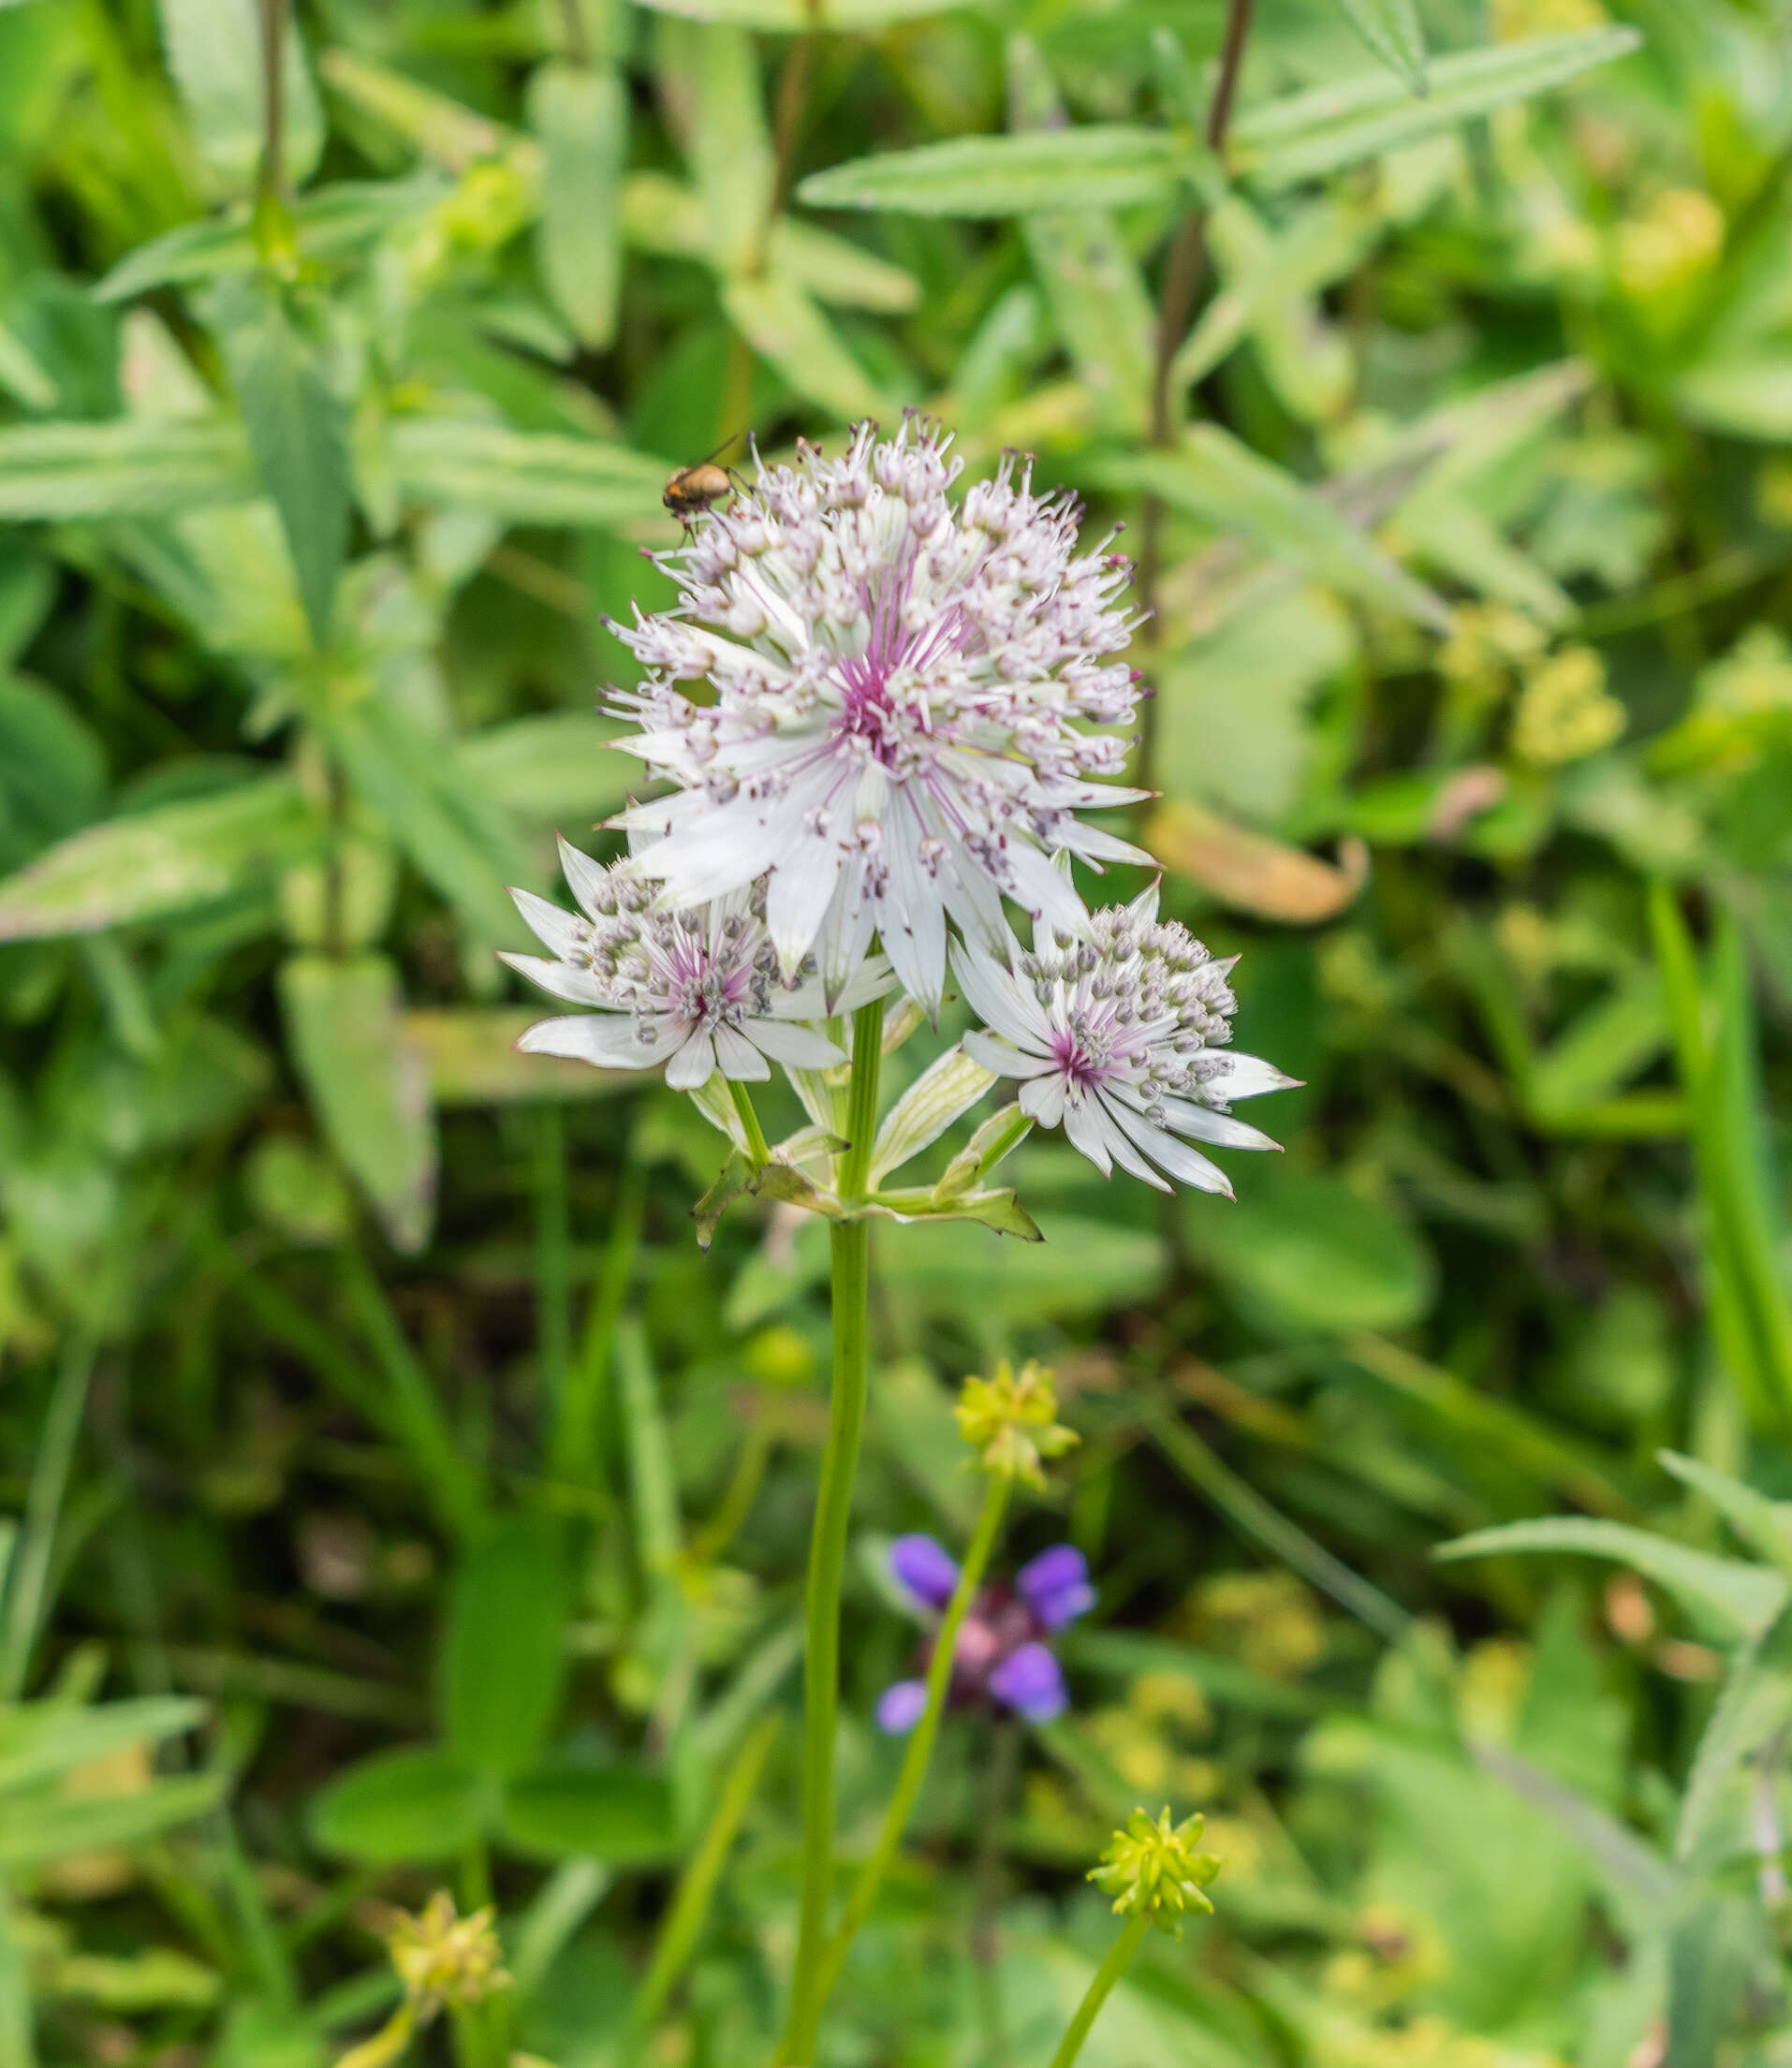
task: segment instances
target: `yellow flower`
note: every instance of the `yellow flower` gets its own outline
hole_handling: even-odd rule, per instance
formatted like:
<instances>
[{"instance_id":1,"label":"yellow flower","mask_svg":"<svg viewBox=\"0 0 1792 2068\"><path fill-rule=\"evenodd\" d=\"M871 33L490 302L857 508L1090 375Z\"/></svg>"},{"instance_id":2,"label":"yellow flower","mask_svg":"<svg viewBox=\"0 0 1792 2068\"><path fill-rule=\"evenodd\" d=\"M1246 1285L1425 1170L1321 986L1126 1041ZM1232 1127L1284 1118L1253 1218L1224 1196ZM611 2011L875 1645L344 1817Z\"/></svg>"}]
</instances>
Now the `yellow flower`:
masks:
<instances>
[{"instance_id":1,"label":"yellow flower","mask_svg":"<svg viewBox=\"0 0 1792 2068\"><path fill-rule=\"evenodd\" d=\"M1213 1907L1203 1890L1220 1872L1223 1862L1216 1856L1196 1851L1205 1822L1198 1813L1173 1826L1168 1806L1153 1820L1141 1809L1135 1810L1124 1829L1115 1832L1097 1867L1087 1876L1113 1899L1114 1914L1136 1917L1149 1915L1157 1927L1173 1936L1180 1936L1183 1916L1193 1912L1211 1914Z\"/></svg>"},{"instance_id":2,"label":"yellow flower","mask_svg":"<svg viewBox=\"0 0 1792 2068\"><path fill-rule=\"evenodd\" d=\"M1057 1402L1050 1371L1031 1359L1017 1376L1004 1358L991 1378L966 1377L954 1413L963 1441L980 1454L985 1472L1022 1480L1037 1489L1045 1486L1041 1460L1060 1456L1080 1441L1074 1431L1055 1422Z\"/></svg>"},{"instance_id":3,"label":"yellow flower","mask_svg":"<svg viewBox=\"0 0 1792 2068\"><path fill-rule=\"evenodd\" d=\"M480 2002L489 1994L509 1987L510 1978L501 1966L502 1950L493 1927L493 1911L489 1905L461 1919L451 1896L439 1889L416 1916L402 1913L388 1939L388 1952L412 2002L424 2017L443 2006L456 2009Z\"/></svg>"},{"instance_id":4,"label":"yellow flower","mask_svg":"<svg viewBox=\"0 0 1792 2068\"><path fill-rule=\"evenodd\" d=\"M1519 757L1537 767L1555 767L1579 759L1611 744L1624 730L1628 717L1623 705L1606 692L1604 661L1594 649L1584 646L1567 647L1529 671L1513 720L1512 745Z\"/></svg>"}]
</instances>

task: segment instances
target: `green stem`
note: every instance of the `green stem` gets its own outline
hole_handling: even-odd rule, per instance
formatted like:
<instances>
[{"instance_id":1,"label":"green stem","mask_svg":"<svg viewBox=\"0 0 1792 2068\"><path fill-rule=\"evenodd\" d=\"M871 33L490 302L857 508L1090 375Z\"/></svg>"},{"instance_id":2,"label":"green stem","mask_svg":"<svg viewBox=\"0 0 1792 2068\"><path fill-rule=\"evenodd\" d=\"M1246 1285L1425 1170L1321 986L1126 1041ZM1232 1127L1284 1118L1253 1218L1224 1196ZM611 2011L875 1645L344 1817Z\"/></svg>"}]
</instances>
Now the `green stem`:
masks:
<instances>
[{"instance_id":1,"label":"green stem","mask_svg":"<svg viewBox=\"0 0 1792 2068\"><path fill-rule=\"evenodd\" d=\"M599 1411L610 1378L614 1341L640 1243L644 1218L645 1186L640 1161L630 1153L619 1180L598 1279L591 1296L580 1355L569 1368L550 1451L552 1469L560 1477L579 1479L596 1460Z\"/></svg>"},{"instance_id":2,"label":"green stem","mask_svg":"<svg viewBox=\"0 0 1792 2068\"><path fill-rule=\"evenodd\" d=\"M4 1631L0 1631L0 1700L17 1700L23 1693L48 1593L55 1539L97 1348L95 1334L81 1328L71 1335L53 1386L27 1489L23 1525L12 1548L6 1575Z\"/></svg>"},{"instance_id":3,"label":"green stem","mask_svg":"<svg viewBox=\"0 0 1792 2068\"><path fill-rule=\"evenodd\" d=\"M536 1243L538 1366L544 1425L551 1428L558 1421L571 1362L572 1312L570 1238L565 1118L561 1106L546 1102L536 1108L534 1119Z\"/></svg>"},{"instance_id":4,"label":"green stem","mask_svg":"<svg viewBox=\"0 0 1792 2068\"><path fill-rule=\"evenodd\" d=\"M1105 2001L1130 1964L1152 1923L1148 1910L1131 1918L1096 1972L1052 2061L1051 2068L1071 2068Z\"/></svg>"},{"instance_id":5,"label":"green stem","mask_svg":"<svg viewBox=\"0 0 1792 2068\"><path fill-rule=\"evenodd\" d=\"M683 1875L664 1920L650 1965L631 2005L630 2029L637 2037L651 2029L671 1989L695 1951L720 1876L740 1825L752 1802L782 1719L775 1711L764 1718L743 1745L726 1782L712 1819Z\"/></svg>"},{"instance_id":6,"label":"green stem","mask_svg":"<svg viewBox=\"0 0 1792 2068\"><path fill-rule=\"evenodd\" d=\"M879 1886L893 1861L927 1768L947 1696L958 1634L986 1571L1003 1519L1011 1481L997 1474L988 1481L982 1510L937 1635L927 1676L927 1706L908 1742L904 1759L874 1850L859 1872L839 1927L826 1948L815 1987L817 2014L831 1990L854 1938L868 1916Z\"/></svg>"},{"instance_id":7,"label":"green stem","mask_svg":"<svg viewBox=\"0 0 1792 2068\"><path fill-rule=\"evenodd\" d=\"M727 1079L728 1089L737 1113L746 1135L749 1159L753 1169L756 1174L771 1160L771 1152L750 1095L744 1084L733 1079Z\"/></svg>"},{"instance_id":8,"label":"green stem","mask_svg":"<svg viewBox=\"0 0 1792 2068\"><path fill-rule=\"evenodd\" d=\"M805 1735L802 1777L802 1873L799 1938L788 2024L776 2059L784 2065L811 2062L820 2007L819 1975L826 1950L827 1916L831 1881L835 1804L833 1761L838 1700L840 1604L853 1485L863 1419L868 1376L869 1225L861 1218L831 1224L833 1369L828 1430L812 1536L805 1596L806 1635L804 1661ZM855 1014L848 1109L849 1144L841 1158L841 1196L850 1206L862 1198L874 1133L881 1066L883 1005L881 1000Z\"/></svg>"}]
</instances>

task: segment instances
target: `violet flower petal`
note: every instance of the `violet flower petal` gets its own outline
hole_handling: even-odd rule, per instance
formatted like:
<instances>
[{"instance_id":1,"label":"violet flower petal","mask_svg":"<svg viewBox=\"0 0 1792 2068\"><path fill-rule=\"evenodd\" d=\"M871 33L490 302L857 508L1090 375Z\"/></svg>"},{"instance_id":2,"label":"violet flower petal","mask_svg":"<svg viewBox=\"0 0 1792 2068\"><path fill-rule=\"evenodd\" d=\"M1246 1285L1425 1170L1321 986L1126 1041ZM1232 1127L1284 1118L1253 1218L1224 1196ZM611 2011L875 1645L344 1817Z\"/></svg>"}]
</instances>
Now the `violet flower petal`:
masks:
<instances>
[{"instance_id":1,"label":"violet flower petal","mask_svg":"<svg viewBox=\"0 0 1792 2068\"><path fill-rule=\"evenodd\" d=\"M959 1565L937 1541L922 1533L900 1536L890 1544L888 1556L889 1570L898 1584L920 1605L935 1609L945 1609L958 1582Z\"/></svg>"},{"instance_id":2,"label":"violet flower petal","mask_svg":"<svg viewBox=\"0 0 1792 2068\"><path fill-rule=\"evenodd\" d=\"M996 1667L987 1682L991 1694L1031 1723L1041 1723L1052 1721L1067 1708L1068 1693L1059 1662L1044 1644L1035 1641L1021 1646Z\"/></svg>"},{"instance_id":3,"label":"violet flower petal","mask_svg":"<svg viewBox=\"0 0 1792 2068\"><path fill-rule=\"evenodd\" d=\"M885 1690L877 1704L875 1714L878 1727L888 1735L902 1736L912 1731L925 1711L927 1704L927 1685L918 1679L895 1682Z\"/></svg>"},{"instance_id":4,"label":"violet flower petal","mask_svg":"<svg viewBox=\"0 0 1792 2068\"><path fill-rule=\"evenodd\" d=\"M1062 1544L1048 1548L1021 1569L1016 1577L1016 1589L1040 1623L1051 1631L1062 1629L1094 1607L1098 1596L1091 1584L1086 1559L1073 1545Z\"/></svg>"}]
</instances>

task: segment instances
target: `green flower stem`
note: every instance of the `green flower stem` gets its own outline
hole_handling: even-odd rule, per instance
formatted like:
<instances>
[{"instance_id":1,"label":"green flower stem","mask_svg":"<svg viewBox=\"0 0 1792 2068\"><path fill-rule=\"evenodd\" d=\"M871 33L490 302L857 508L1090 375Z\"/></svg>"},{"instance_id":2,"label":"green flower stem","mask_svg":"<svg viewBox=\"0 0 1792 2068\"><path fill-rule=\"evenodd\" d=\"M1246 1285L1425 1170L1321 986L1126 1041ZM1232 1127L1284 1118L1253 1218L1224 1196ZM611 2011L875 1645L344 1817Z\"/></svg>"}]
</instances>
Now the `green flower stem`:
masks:
<instances>
[{"instance_id":1,"label":"green flower stem","mask_svg":"<svg viewBox=\"0 0 1792 2068\"><path fill-rule=\"evenodd\" d=\"M1130 1918L1096 1972L1053 2058L1050 2068L1071 2068L1105 2001L1130 1964L1153 1922L1149 1909Z\"/></svg>"},{"instance_id":2,"label":"green flower stem","mask_svg":"<svg viewBox=\"0 0 1792 2068\"><path fill-rule=\"evenodd\" d=\"M729 1078L727 1084L734 1107L746 1135L749 1159L753 1169L756 1174L771 1159L771 1151L745 1084Z\"/></svg>"},{"instance_id":3,"label":"green flower stem","mask_svg":"<svg viewBox=\"0 0 1792 2068\"><path fill-rule=\"evenodd\" d=\"M825 1953L834 1830L834 1744L837 1724L840 1601L851 1503L868 1381L869 1225L864 1219L834 1222L830 1227L833 1367L830 1414L807 1572L804 1671L805 1734L802 1776L802 1872L799 1937L788 2022L776 2060L786 2065L811 2062L820 2007L819 1975ZM863 1197L877 1115L884 1006L881 1001L859 1010L854 1018L847 1148L841 1156L841 1196L849 1206Z\"/></svg>"},{"instance_id":4,"label":"green flower stem","mask_svg":"<svg viewBox=\"0 0 1792 2068\"><path fill-rule=\"evenodd\" d=\"M983 1577L1001 1526L1011 1484L1007 1475L994 1474L989 1477L982 1510L938 1632L927 1679L927 1706L908 1742L903 1763L873 1852L859 1871L840 1925L827 1947L816 1986L817 2012L825 2004L853 1940L871 1911L878 1887L894 1859L928 1766L948 1691L957 1635Z\"/></svg>"}]
</instances>

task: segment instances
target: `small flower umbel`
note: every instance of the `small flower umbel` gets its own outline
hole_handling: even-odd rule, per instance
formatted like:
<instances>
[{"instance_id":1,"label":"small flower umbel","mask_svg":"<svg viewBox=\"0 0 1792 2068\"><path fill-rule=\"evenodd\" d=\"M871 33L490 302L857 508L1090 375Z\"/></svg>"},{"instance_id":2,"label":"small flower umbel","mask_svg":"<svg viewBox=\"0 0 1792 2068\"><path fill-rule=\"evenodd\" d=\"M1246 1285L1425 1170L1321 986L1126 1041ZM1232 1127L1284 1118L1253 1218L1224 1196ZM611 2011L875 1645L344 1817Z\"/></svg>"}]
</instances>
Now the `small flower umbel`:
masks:
<instances>
[{"instance_id":1,"label":"small flower umbel","mask_svg":"<svg viewBox=\"0 0 1792 2068\"><path fill-rule=\"evenodd\" d=\"M342 2057L336 2068L383 2068L403 2053L413 2036L446 2009L454 2014L469 2011L512 1985L504 1966L492 1907L484 1907L462 1918L449 1893L438 1889L417 1914L398 1911L387 1939L388 1954L404 1989L404 2000L381 2031Z\"/></svg>"},{"instance_id":2,"label":"small flower umbel","mask_svg":"<svg viewBox=\"0 0 1792 2068\"><path fill-rule=\"evenodd\" d=\"M1144 1917L1173 1937L1180 1937L1183 1917L1190 1913L1212 1914L1213 1906L1204 1891L1221 1870L1222 1859L1196 1850L1204 1828L1204 1818L1197 1813L1173 1826L1167 1805L1153 1821L1142 1808L1135 1810L1124 1828L1115 1832L1098 1865L1087 1876L1113 1899L1114 1914L1133 1918Z\"/></svg>"},{"instance_id":3,"label":"small flower umbel","mask_svg":"<svg viewBox=\"0 0 1792 2068\"><path fill-rule=\"evenodd\" d=\"M620 869L605 868L562 841L562 867L580 909L577 915L522 889L511 892L522 917L553 959L508 954L503 960L551 995L595 1012L544 1020L526 1030L517 1046L526 1051L570 1057L614 1068L665 1067L668 1085L695 1092L715 1074L735 1081L764 1081L772 1063L814 1070L845 1062L844 1052L808 1021L827 1011L815 980L785 982L765 928L765 885L756 883L683 916L655 912L650 887ZM847 1011L888 990L892 981L888 963L878 959L859 964L845 984L840 1008Z\"/></svg>"},{"instance_id":4,"label":"small flower umbel","mask_svg":"<svg viewBox=\"0 0 1792 2068\"><path fill-rule=\"evenodd\" d=\"M1116 1831L1100 1862L1088 1875L1113 1899L1113 1912L1128 1920L1095 1973L1054 2057L1050 2068L1071 2068L1106 1999L1124 1973L1152 1925L1180 1938L1183 1917L1190 1913L1211 1914L1213 1906L1203 1891L1223 1866L1219 1857L1195 1851L1205 1821L1197 1814L1175 1826L1166 1806L1154 1821L1142 1809L1135 1810L1124 1829Z\"/></svg>"},{"instance_id":5,"label":"small flower umbel","mask_svg":"<svg viewBox=\"0 0 1792 2068\"><path fill-rule=\"evenodd\" d=\"M1243 1150L1275 1149L1272 1139L1227 1114L1229 1102L1292 1086L1297 1082L1260 1059L1228 1049L1236 1001L1226 981L1232 962L1217 960L1178 922L1158 920L1155 887L1127 904L1095 912L1087 939L1078 941L1038 927L1031 953L1009 937L1005 958L966 943L954 949L954 965L967 1001L986 1025L963 1038L964 1051L996 1075L1023 1080L1019 1105L1040 1126L1063 1125L1072 1144L1108 1176L1115 1165L1164 1192L1171 1189L1165 1177L1231 1196L1226 1176L1188 1140Z\"/></svg>"},{"instance_id":6,"label":"small flower umbel","mask_svg":"<svg viewBox=\"0 0 1792 2068\"><path fill-rule=\"evenodd\" d=\"M1075 1431L1056 1422L1057 1401L1050 1371L1030 1359L1017 1375L1004 1358L990 1378L966 1377L954 1413L962 1438L978 1454L983 1471L1011 1479L1019 1478L1037 1489L1045 1487L1042 1460L1061 1456L1080 1441Z\"/></svg>"},{"instance_id":7,"label":"small flower umbel","mask_svg":"<svg viewBox=\"0 0 1792 2068\"><path fill-rule=\"evenodd\" d=\"M1124 604L1131 565L1106 542L1079 554L1079 505L1064 491L1040 496L1012 456L955 505L947 494L962 467L938 426L910 418L889 439L861 423L837 460L803 444L794 466L758 464L756 481L730 505L698 520L694 540L663 562L683 585L678 609L612 627L650 672L644 686L611 699L640 733L616 742L676 785L676 795L633 807L618 823L667 836L637 868L663 885L662 903L684 910L771 874L766 923L786 975L815 947L831 1002L874 927L908 993L936 1013L945 983L947 915L965 931L994 940L1004 895L1078 933L1083 908L1050 855L1147 862L1138 849L1080 822L1078 812L1132 801L1143 793L1090 780L1119 775L1128 742L1105 727L1131 724L1138 694L1135 671L1120 658L1135 623ZM694 701L679 684L710 683L714 700Z\"/></svg>"}]
</instances>

